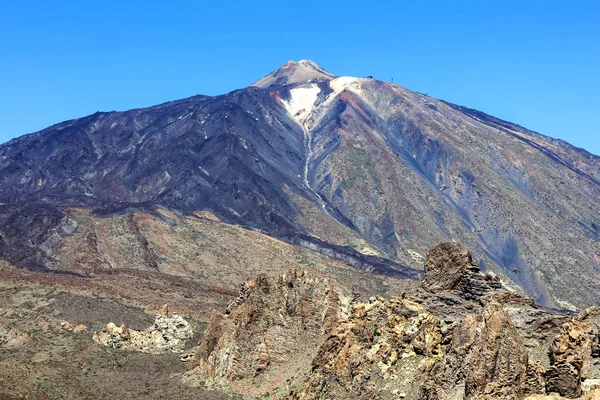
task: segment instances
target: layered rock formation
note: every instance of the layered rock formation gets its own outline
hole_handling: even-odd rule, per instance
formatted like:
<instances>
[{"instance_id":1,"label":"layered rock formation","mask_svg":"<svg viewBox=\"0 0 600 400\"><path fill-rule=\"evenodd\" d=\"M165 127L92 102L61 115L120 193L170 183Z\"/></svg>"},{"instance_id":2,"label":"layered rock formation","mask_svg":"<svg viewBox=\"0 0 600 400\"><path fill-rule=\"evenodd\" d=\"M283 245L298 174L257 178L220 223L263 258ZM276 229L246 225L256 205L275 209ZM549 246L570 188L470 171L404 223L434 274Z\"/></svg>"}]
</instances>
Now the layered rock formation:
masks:
<instances>
[{"instance_id":1,"label":"layered rock formation","mask_svg":"<svg viewBox=\"0 0 600 400\"><path fill-rule=\"evenodd\" d=\"M539 374L535 364L529 365L528 355L523 342L509 316L500 303L492 299L484 307L480 313L471 315L454 328L444 357L434 362L432 366L425 370L426 376L425 384L421 388L420 394L422 399L448 399L461 398L470 399L501 398L512 399L531 391L538 392L542 388L537 384ZM536 383L533 387L527 384Z\"/></svg>"},{"instance_id":2,"label":"layered rock formation","mask_svg":"<svg viewBox=\"0 0 600 400\"><path fill-rule=\"evenodd\" d=\"M233 301L224 314L214 310L195 357L200 362L194 373L210 383L243 382L237 385L260 395L283 384L298 372L297 368L309 363L327 334L332 330L348 305L348 299L329 279L317 276L312 276L301 270L291 270L278 278L261 276L243 286L238 299ZM256 380L252 388L249 379Z\"/></svg>"},{"instance_id":3,"label":"layered rock formation","mask_svg":"<svg viewBox=\"0 0 600 400\"><path fill-rule=\"evenodd\" d=\"M590 389L596 387L600 388L600 334L600 309L596 307L588 309L562 325L560 333L556 336L550 348L550 366L545 373L548 392L556 392L567 397L575 397Z\"/></svg>"},{"instance_id":4,"label":"layered rock formation","mask_svg":"<svg viewBox=\"0 0 600 400\"><path fill-rule=\"evenodd\" d=\"M424 376L422 372L428 360L440 358L444 349L448 344L450 326L439 318L424 312L422 306L405 299L397 299L386 301L378 297L367 303L354 304L353 312L349 318L341 322L327 339L312 362L312 371L306 383L297 390L290 392L289 399L331 398L335 399L350 398L361 399L406 397L419 392Z\"/></svg>"},{"instance_id":5,"label":"layered rock formation","mask_svg":"<svg viewBox=\"0 0 600 400\"><path fill-rule=\"evenodd\" d=\"M422 288L407 292L394 299L371 297L368 302L353 302L347 310L338 293L325 281L296 270L277 279L262 278L249 282L224 314L215 312L208 329L196 353L196 367L188 374L206 383L217 381L244 395L300 400L319 399L419 399L428 400L483 399L568 398L595 398L600 377L600 310L592 308L574 317L537 307L531 299L506 290L494 276L483 274L473 262L469 251L455 243L444 243L428 252Z\"/></svg>"},{"instance_id":6,"label":"layered rock formation","mask_svg":"<svg viewBox=\"0 0 600 400\"><path fill-rule=\"evenodd\" d=\"M422 287L427 290L432 292L451 291L457 291L463 296L470 299L476 299L493 290L501 288L500 280L494 275L482 273L479 267L473 261L470 251L464 248L459 243L449 242L440 244L428 252L425 264L425 276L422 283Z\"/></svg>"}]
</instances>

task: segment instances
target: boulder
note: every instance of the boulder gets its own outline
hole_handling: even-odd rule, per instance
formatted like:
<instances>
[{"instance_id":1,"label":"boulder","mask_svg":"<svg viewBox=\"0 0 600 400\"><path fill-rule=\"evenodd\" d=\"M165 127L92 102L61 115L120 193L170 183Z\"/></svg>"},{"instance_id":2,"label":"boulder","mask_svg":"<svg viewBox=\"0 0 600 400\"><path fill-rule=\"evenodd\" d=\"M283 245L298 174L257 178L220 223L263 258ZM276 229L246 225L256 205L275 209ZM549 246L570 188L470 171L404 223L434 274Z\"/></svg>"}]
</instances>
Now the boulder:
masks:
<instances>
[{"instance_id":1,"label":"boulder","mask_svg":"<svg viewBox=\"0 0 600 400\"><path fill-rule=\"evenodd\" d=\"M422 287L426 290L431 292L456 291L464 297L470 299L477 299L493 290L500 289L501 285L499 279L491 274L484 274L480 269L473 261L470 251L466 249L459 244L454 242L448 242L440 244L428 252L425 264L425 272Z\"/></svg>"}]
</instances>

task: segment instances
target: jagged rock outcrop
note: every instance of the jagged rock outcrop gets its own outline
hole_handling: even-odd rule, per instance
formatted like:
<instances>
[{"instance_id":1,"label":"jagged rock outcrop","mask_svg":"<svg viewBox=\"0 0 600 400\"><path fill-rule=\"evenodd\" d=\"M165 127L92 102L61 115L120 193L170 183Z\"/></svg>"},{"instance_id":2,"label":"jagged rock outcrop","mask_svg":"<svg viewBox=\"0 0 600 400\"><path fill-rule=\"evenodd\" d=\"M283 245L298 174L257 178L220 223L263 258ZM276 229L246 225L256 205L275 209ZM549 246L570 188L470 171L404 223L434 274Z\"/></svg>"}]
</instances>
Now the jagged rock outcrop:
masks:
<instances>
[{"instance_id":1,"label":"jagged rock outcrop","mask_svg":"<svg viewBox=\"0 0 600 400\"><path fill-rule=\"evenodd\" d=\"M187 342L193 335L193 330L190 324L182 317L176 314L157 315L154 325L142 331L131 329L124 324L118 326L111 321L99 332L95 332L93 336L93 340L102 345L110 347L138 351L146 353L158 354L169 352L179 352L183 350Z\"/></svg>"},{"instance_id":2,"label":"jagged rock outcrop","mask_svg":"<svg viewBox=\"0 0 600 400\"><path fill-rule=\"evenodd\" d=\"M495 275L482 273L479 267L473 261L470 251L462 247L459 243L448 242L440 244L428 252L425 264L425 275L422 283L422 287L427 290L432 292L451 291L457 291L466 298L471 299L477 299L491 291L501 288L500 280Z\"/></svg>"},{"instance_id":3,"label":"jagged rock outcrop","mask_svg":"<svg viewBox=\"0 0 600 400\"><path fill-rule=\"evenodd\" d=\"M327 333L331 331L347 308L348 301L339 289L327 278L312 276L301 270L291 270L278 278L261 276L243 286L239 297L230 304L225 313L214 311L196 353L197 368L191 373L201 379L216 385L225 382L245 381L239 385L251 386L247 378L253 379L256 383L252 388L256 394L262 394L284 383L286 379L294 377L300 364L308 365Z\"/></svg>"},{"instance_id":4,"label":"jagged rock outcrop","mask_svg":"<svg viewBox=\"0 0 600 400\"><path fill-rule=\"evenodd\" d=\"M373 298L367 303L355 304L351 315L340 323L321 347L312 364L313 371L303 388L289 394L289 399L313 399L320 398L343 399L347 398L360 399L389 399L401 397L414 398L418 393L424 377L423 371L430 360L435 360L442 357L450 338L451 326L433 315L426 313L420 305L405 299L384 300L380 298Z\"/></svg>"},{"instance_id":5,"label":"jagged rock outcrop","mask_svg":"<svg viewBox=\"0 0 600 400\"><path fill-rule=\"evenodd\" d=\"M522 340L508 315L500 303L493 301L486 305L480 313L469 316L453 329L452 339L446 355L438 361L426 372L427 378L422 388L421 398L439 400L460 398L469 399L513 399L529 390L524 386L527 381L539 382L539 371L535 365L528 368L528 355ZM541 390L537 384L533 390Z\"/></svg>"},{"instance_id":6,"label":"jagged rock outcrop","mask_svg":"<svg viewBox=\"0 0 600 400\"><path fill-rule=\"evenodd\" d=\"M546 373L547 388L548 392L556 392L563 396L573 398L580 396L585 392L600 386L600 380L596 379L600 376L600 349L599 345L600 333L600 309L595 307L586 310L562 325L560 333L556 336L550 348L549 355L551 364Z\"/></svg>"},{"instance_id":7,"label":"jagged rock outcrop","mask_svg":"<svg viewBox=\"0 0 600 400\"><path fill-rule=\"evenodd\" d=\"M227 305L226 314L231 314L232 311L243 303L246 299L250 293L251 289L254 285L253 281L249 282L244 282L241 287L238 296Z\"/></svg>"},{"instance_id":8,"label":"jagged rock outcrop","mask_svg":"<svg viewBox=\"0 0 600 400\"><path fill-rule=\"evenodd\" d=\"M351 316L340 323L321 348L313 363L313 372L302 390L291 393L289 398L302 400L320 398L393 399L397 398L418 399L516 399L530 393L544 393L543 371L536 362L529 362L527 350L503 305L496 301L490 301L478 314L474 314L457 324L449 324L430 314L417 304L403 299L388 300L377 299L367 304L356 304Z\"/></svg>"},{"instance_id":9,"label":"jagged rock outcrop","mask_svg":"<svg viewBox=\"0 0 600 400\"><path fill-rule=\"evenodd\" d=\"M600 384L600 308L591 308L574 317L538 307L531 299L502 289L496 277L483 274L473 262L469 252L456 243L443 243L428 253L423 289L406 292L394 299L371 297L367 303L353 302L348 313L341 312L342 303L328 282L294 271L277 279L261 277L243 286L239 297L230 304L225 314L215 312L196 354L199 365L188 375L225 383L238 392L251 397L262 396L295 400L330 399L378 399L453 400L572 398L592 399L600 393L596 390Z\"/></svg>"}]
</instances>

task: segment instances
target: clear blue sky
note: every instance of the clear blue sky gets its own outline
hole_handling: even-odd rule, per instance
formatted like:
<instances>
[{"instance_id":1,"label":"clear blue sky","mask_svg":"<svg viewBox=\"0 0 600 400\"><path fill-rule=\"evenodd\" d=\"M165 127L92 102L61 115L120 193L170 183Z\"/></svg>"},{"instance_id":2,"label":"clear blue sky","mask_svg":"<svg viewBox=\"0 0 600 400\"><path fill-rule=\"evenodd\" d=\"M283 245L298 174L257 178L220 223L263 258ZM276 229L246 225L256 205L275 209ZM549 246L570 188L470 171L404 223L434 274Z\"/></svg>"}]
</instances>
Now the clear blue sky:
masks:
<instances>
[{"instance_id":1,"label":"clear blue sky","mask_svg":"<svg viewBox=\"0 0 600 400\"><path fill-rule=\"evenodd\" d=\"M600 10L599 1L480 1L323 1L176 1L0 1L0 143L67 119L79 117L98 111L122 110L147 106L196 94L219 94L247 86L289 60L311 59L337 75L375 76L430 95L492 114L553 137L561 138L600 156Z\"/></svg>"}]
</instances>

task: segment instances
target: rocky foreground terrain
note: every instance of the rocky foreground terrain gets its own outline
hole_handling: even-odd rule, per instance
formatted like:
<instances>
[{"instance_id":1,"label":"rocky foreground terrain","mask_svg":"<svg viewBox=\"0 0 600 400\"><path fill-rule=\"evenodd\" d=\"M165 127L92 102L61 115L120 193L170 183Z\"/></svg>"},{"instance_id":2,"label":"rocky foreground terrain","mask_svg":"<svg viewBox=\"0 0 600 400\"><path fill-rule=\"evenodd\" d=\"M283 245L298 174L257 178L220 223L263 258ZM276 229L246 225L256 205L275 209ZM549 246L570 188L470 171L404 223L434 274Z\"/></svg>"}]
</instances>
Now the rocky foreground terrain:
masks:
<instances>
[{"instance_id":1,"label":"rocky foreground terrain","mask_svg":"<svg viewBox=\"0 0 600 400\"><path fill-rule=\"evenodd\" d=\"M600 308L590 308L576 315L568 315L540 308L529 298L504 289L496 276L482 273L473 262L470 252L455 243L444 243L429 251L425 267L425 278L419 287L389 299L375 296L368 299L356 299L328 279L294 269L276 278L260 277L248 283L229 308L213 313L185 380L188 384L260 398L311 399L487 399L600 398Z\"/></svg>"},{"instance_id":2,"label":"rocky foreground terrain","mask_svg":"<svg viewBox=\"0 0 600 400\"><path fill-rule=\"evenodd\" d=\"M202 221L204 235L217 235L203 251L216 255L235 254L237 258L262 257L261 267L235 290L227 290L218 269L205 276L206 289L192 273L166 274L175 256L169 253L153 271L142 268L112 269L96 265L61 273L26 271L3 262L0 268L0 398L123 399L151 398L210 399L249 398L299 399L494 399L597 398L600 381L600 308L592 307L576 315L538 307L531 298L506 289L498 275L482 272L466 249L455 243L443 243L427 253L423 280L405 280L373 275L302 250L261 234L208 219ZM175 240L141 225L149 247L158 239ZM97 236L99 242L109 241L111 237ZM181 229L190 222L177 221ZM110 223L120 226L119 218Z\"/></svg>"},{"instance_id":3,"label":"rocky foreground terrain","mask_svg":"<svg viewBox=\"0 0 600 400\"><path fill-rule=\"evenodd\" d=\"M92 216L89 210L73 209L63 210L77 225L77 231L52 248L62 262L44 271L30 271L0 260L0 398L61 399L172 399L229 399L231 395L183 384L181 377L189 364L180 360L190 358L208 323L213 309L224 310L238 295L239 289L247 280L261 275L278 276L293 268L315 275L326 276L351 293L365 297L372 295L395 296L417 281L393 279L364 272L359 269L257 232L221 222L213 215L179 216L162 208L158 214L138 212L102 217ZM173 314L183 318L194 332L190 339L186 327L179 327ZM149 254L156 259L156 263L148 264Z\"/></svg>"}]
</instances>

